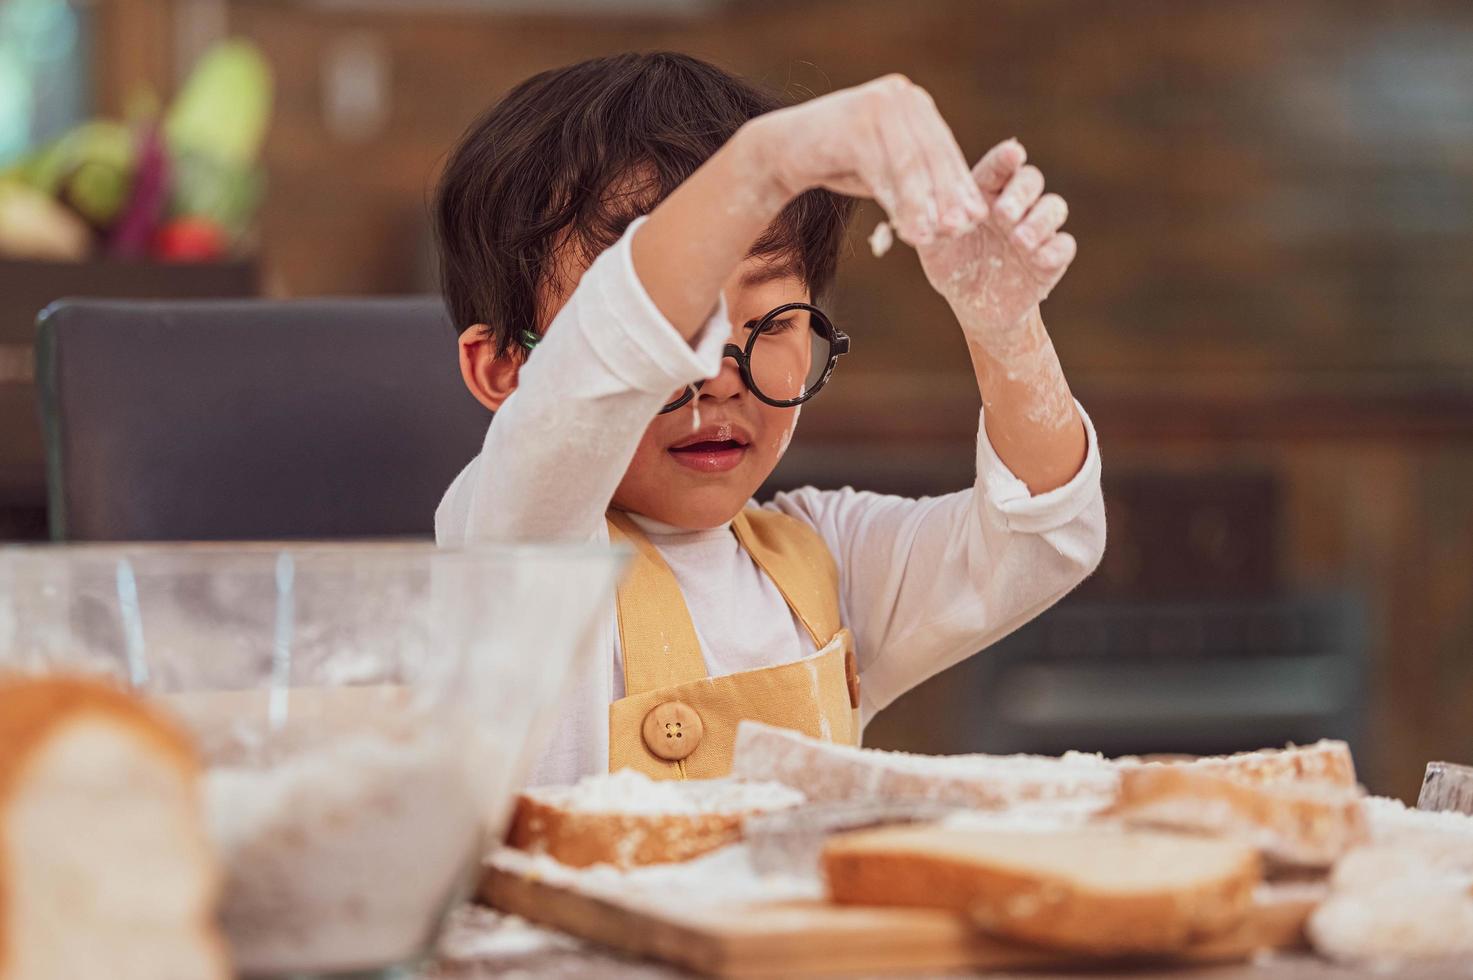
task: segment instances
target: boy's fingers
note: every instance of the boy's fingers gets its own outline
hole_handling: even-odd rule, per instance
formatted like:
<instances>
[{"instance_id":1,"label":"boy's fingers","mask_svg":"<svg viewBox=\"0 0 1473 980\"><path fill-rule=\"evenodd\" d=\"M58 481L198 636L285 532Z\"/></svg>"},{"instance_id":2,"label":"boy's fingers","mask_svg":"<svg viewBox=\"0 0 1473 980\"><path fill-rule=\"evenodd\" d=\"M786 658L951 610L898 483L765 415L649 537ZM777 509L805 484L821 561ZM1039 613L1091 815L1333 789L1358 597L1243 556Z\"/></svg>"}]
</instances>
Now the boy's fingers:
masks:
<instances>
[{"instance_id":1,"label":"boy's fingers","mask_svg":"<svg viewBox=\"0 0 1473 980\"><path fill-rule=\"evenodd\" d=\"M1030 165L1025 165L1018 170L1008 183L995 204L995 209L1007 222L1014 223L1020 220L1034 204L1042 193L1044 186L1044 177L1039 169Z\"/></svg>"},{"instance_id":2,"label":"boy's fingers","mask_svg":"<svg viewBox=\"0 0 1473 980\"><path fill-rule=\"evenodd\" d=\"M863 186L858 196L869 196L878 203L891 224L898 227L903 206L898 199L886 152L877 140L862 140L857 148L855 164L857 178Z\"/></svg>"},{"instance_id":3,"label":"boy's fingers","mask_svg":"<svg viewBox=\"0 0 1473 980\"><path fill-rule=\"evenodd\" d=\"M998 144L986 153L973 169L972 174L976 183L983 192L994 194L1001 192L1010 178L1026 162L1027 156L1026 149L1015 139L1008 139Z\"/></svg>"},{"instance_id":4,"label":"boy's fingers","mask_svg":"<svg viewBox=\"0 0 1473 980\"><path fill-rule=\"evenodd\" d=\"M1067 205L1063 198L1056 194L1044 194L1012 232L1014 239L1026 249L1033 250L1049 240L1064 223L1068 215Z\"/></svg>"},{"instance_id":5,"label":"boy's fingers","mask_svg":"<svg viewBox=\"0 0 1473 980\"><path fill-rule=\"evenodd\" d=\"M1077 243L1073 236L1067 232L1060 232L1035 252L1039 264L1042 268L1052 271L1061 270L1069 265L1077 253Z\"/></svg>"},{"instance_id":6,"label":"boy's fingers","mask_svg":"<svg viewBox=\"0 0 1473 980\"><path fill-rule=\"evenodd\" d=\"M893 132L902 133L908 147L913 147L916 153L915 162L908 169L924 169L929 198L927 214L935 214L934 232L939 233L947 222L949 211L954 205L953 195L948 192L945 170L935 146L936 137L927 120L929 98L921 91L912 86L899 94L898 101L890 118ZM903 182L914 181L914 176L907 170L901 170L896 177Z\"/></svg>"},{"instance_id":7,"label":"boy's fingers","mask_svg":"<svg viewBox=\"0 0 1473 980\"><path fill-rule=\"evenodd\" d=\"M965 158L951 130L939 113L931 96L923 89L913 86L911 90L913 109L905 115L912 132L924 147L937 197L942 227L955 232L968 230L986 215L986 205L979 190L970 175Z\"/></svg>"},{"instance_id":8,"label":"boy's fingers","mask_svg":"<svg viewBox=\"0 0 1473 980\"><path fill-rule=\"evenodd\" d=\"M927 162L916 139L911 133L904 117L908 103L900 82L879 93L880 103L875 110L875 122L885 157L883 169L896 203L892 216L900 236L915 245L927 244L934 239L939 218L935 191Z\"/></svg>"}]
</instances>

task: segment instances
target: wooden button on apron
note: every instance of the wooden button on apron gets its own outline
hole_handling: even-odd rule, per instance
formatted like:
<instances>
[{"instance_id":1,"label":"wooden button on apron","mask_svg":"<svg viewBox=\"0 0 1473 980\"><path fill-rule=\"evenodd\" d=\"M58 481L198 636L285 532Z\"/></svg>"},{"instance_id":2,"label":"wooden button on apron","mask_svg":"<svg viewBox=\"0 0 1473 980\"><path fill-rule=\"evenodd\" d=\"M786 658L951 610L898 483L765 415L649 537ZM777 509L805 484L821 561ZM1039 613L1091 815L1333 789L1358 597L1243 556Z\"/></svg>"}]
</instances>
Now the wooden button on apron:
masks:
<instances>
[{"instance_id":1,"label":"wooden button on apron","mask_svg":"<svg viewBox=\"0 0 1473 980\"><path fill-rule=\"evenodd\" d=\"M687 704L677 701L660 703L646 714L642 727L643 740L651 752L659 758L669 761L678 761L686 759L697 749L703 737L704 727L699 714Z\"/></svg>"}]
</instances>

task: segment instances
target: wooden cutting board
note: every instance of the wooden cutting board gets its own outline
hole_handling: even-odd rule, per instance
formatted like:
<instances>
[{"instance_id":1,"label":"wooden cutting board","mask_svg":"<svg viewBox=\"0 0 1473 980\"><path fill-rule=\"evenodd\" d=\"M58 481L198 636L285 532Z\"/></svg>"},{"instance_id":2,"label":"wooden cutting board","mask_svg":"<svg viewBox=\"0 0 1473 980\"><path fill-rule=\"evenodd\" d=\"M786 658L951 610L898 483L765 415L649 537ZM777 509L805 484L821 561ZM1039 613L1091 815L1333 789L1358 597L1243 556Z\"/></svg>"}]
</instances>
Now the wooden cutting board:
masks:
<instances>
[{"instance_id":1,"label":"wooden cutting board","mask_svg":"<svg viewBox=\"0 0 1473 980\"><path fill-rule=\"evenodd\" d=\"M816 902L785 902L721 906L590 895L572 887L489 866L479 889L480 900L499 910L635 956L655 958L696 972L723 977L778 977L964 969L979 970L1117 968L1121 965L1007 943L981 934L958 916L937 910L835 906ZM1270 893L1256 904L1252 915L1238 931L1172 957L1171 963L1205 963L1243 960L1262 950L1301 947L1304 923L1320 897L1316 889L1297 886Z\"/></svg>"}]
</instances>

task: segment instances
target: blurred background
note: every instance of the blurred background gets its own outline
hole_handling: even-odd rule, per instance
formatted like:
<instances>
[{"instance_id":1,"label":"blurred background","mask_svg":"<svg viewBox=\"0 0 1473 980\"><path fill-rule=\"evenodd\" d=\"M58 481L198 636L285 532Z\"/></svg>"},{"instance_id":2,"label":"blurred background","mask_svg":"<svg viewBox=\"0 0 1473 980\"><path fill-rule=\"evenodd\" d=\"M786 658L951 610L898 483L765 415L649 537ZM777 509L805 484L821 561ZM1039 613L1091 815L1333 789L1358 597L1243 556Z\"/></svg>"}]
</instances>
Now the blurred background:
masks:
<instances>
[{"instance_id":1,"label":"blurred background","mask_svg":"<svg viewBox=\"0 0 1473 980\"><path fill-rule=\"evenodd\" d=\"M1104 452L1110 540L1101 571L1057 608L984 655L917 690L876 720L869 743L930 751L1214 752L1330 736L1349 738L1370 788L1413 799L1428 759L1473 760L1473 217L1473 7L1465 2L1079 0L459 0L0 0L0 533L0 539L42 539L48 532L44 428L36 413L35 314L59 296L298 297L433 293L426 199L447 149L480 110L529 73L602 53L667 47L700 56L801 98L901 70L931 91L970 155L1016 135L1070 204L1081 256L1044 311L1072 384L1096 423ZM961 338L906 249L876 261L862 243L878 214L862 211L830 308L855 345L833 384L804 413L802 432L769 489L811 482L923 495L970 483L978 401Z\"/></svg>"}]
</instances>

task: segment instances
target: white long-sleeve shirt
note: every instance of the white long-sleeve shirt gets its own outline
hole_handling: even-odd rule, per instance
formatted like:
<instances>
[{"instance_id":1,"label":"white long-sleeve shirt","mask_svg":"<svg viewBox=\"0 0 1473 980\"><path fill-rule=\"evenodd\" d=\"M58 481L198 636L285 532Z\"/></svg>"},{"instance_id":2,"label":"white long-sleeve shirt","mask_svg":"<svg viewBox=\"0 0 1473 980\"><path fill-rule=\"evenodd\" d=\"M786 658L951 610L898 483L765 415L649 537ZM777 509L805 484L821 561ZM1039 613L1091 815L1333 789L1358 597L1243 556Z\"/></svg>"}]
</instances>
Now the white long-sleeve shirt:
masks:
<instances>
[{"instance_id":1,"label":"white long-sleeve shirt","mask_svg":"<svg viewBox=\"0 0 1473 980\"><path fill-rule=\"evenodd\" d=\"M1096 432L1082 409L1088 440L1087 456L1078 474L1064 486L1035 497L995 454L979 418L975 484L954 494L916 499L854 491L796 490L761 505L797 518L818 531L839 563L841 619L853 632L861 679L862 723L914 686L994 642L1049 607L1094 570L1104 550L1105 523ZM604 514L644 430L674 389L717 373L731 328L722 302L692 344L681 336L656 308L634 272L629 245L639 221L594 262L520 373L519 387L496 414L479 455L454 479L436 512L436 536L440 545L547 540L609 541ZM690 532L633 515L669 565L681 587L711 676L788 662L815 653L812 641L771 582L740 546L728 526ZM607 705L624 694L616 615L611 602L600 626L606 668L577 680L574 694L560 709L559 738L532 773L532 784L563 783L608 768Z\"/></svg>"}]
</instances>

